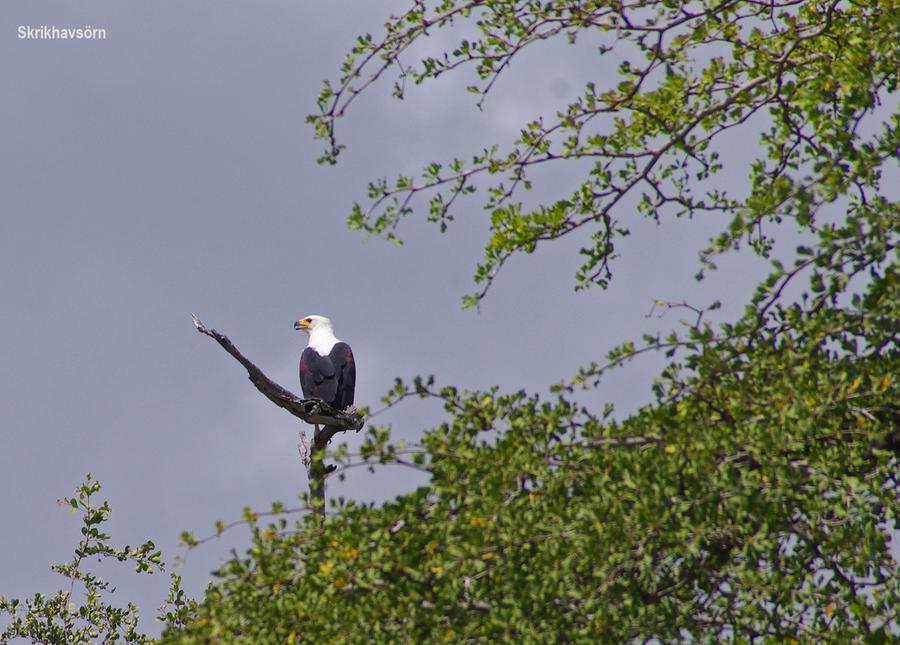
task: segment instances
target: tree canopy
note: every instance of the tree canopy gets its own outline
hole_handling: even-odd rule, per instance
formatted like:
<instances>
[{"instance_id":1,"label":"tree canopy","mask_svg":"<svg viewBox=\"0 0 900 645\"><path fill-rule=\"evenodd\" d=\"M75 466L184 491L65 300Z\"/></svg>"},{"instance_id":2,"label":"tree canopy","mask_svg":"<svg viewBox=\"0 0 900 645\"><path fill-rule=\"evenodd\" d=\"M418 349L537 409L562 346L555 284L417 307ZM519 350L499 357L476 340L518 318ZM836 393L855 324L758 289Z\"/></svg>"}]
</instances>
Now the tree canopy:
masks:
<instances>
[{"instance_id":1,"label":"tree canopy","mask_svg":"<svg viewBox=\"0 0 900 645\"><path fill-rule=\"evenodd\" d=\"M898 567L900 419L900 264L897 253L900 209L889 182L900 148L896 102L900 3L889 2L709 0L705 2L417 1L385 23L382 34L360 36L334 81L325 84L311 122L325 145L324 162L337 162L342 148L337 129L359 95L391 82L397 98L444 75L474 70L473 100L484 101L517 57L554 39L597 41L597 56L621 59L617 76L598 78L558 111L526 123L511 147L490 146L466 159L435 160L418 175L375 180L348 220L351 227L397 240L405 218L423 216L446 231L456 210L480 195L491 224L468 306L483 300L509 258L571 235L583 240L576 287L606 286L629 218L717 217L723 226L698 259L698 277L713 269L717 255L737 252L758 254L770 269L739 317L723 324L697 323L666 335L629 339L548 392L466 391L425 378L397 382L385 400L391 406L415 396L441 401L446 419L414 445L392 442L388 428L371 428L360 456L338 448L338 463L397 463L429 472L429 483L380 506L333 499L329 517L246 514L253 546L225 564L204 599L170 614L164 643L361 641L612 642L891 642L900 635L900 571ZM578 403L580 389L596 390L610 371L650 352L662 353L669 362L652 386L656 402L624 417ZM540 165L564 162L584 173L576 189L532 209L524 198ZM720 187L722 145L743 129L757 140L740 194ZM441 29L460 33L455 47L410 62L408 53ZM804 243L791 249L777 243L786 223L802 233Z\"/></svg>"},{"instance_id":2,"label":"tree canopy","mask_svg":"<svg viewBox=\"0 0 900 645\"><path fill-rule=\"evenodd\" d=\"M491 226L468 305L484 298L507 258L572 234L585 239L577 286L607 285L616 246L635 210L655 219L725 215L723 228L700 258L702 271L720 254L746 246L772 263L770 273L738 320L718 326L703 323L677 334L628 342L549 394L463 392L425 380L397 385L388 402L414 395L442 400L448 418L413 447L392 446L384 429L373 429L364 457L372 462L404 460L431 473L430 484L379 508L343 502L324 526L254 526L254 548L223 569L224 579L198 610L203 620L169 636L174 641L229 635L294 639L474 640L532 642L556 639L752 641L889 640L899 633L900 577L889 543L896 527L900 486L897 463L900 290L896 249L900 213L881 177L898 152L896 101L899 11L896 3L800 2L448 2L415 4L386 23L384 34L360 36L335 82L325 84L312 122L326 145L324 162L339 158L338 125L360 93L392 80L395 96L467 67L475 70L474 93L481 102L516 57L553 39L599 38L598 55L621 57L618 76L590 82L576 100L524 125L514 145L429 164L419 176L376 180L349 218L350 227L396 239L402 220L419 212L445 230L464 197L483 192ZM671 361L655 385L656 403L623 420L574 404L574 388L596 388L605 372L647 349L665 351ZM760 133L745 192L732 195L717 186L722 138L740 127ZM589 159L578 189L531 210L522 200L536 166ZM442 28L463 32L454 48L410 63L400 56ZM790 252L773 253L778 223L791 221L811 242Z\"/></svg>"}]
</instances>

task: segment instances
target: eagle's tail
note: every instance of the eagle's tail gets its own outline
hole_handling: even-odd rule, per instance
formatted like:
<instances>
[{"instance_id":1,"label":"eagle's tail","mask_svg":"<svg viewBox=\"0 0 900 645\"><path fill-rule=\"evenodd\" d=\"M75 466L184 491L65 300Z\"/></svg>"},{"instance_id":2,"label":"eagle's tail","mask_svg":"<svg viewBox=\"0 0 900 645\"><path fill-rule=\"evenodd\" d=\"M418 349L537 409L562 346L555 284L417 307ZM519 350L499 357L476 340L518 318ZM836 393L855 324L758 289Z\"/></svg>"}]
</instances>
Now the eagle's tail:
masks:
<instances>
[{"instance_id":1,"label":"eagle's tail","mask_svg":"<svg viewBox=\"0 0 900 645\"><path fill-rule=\"evenodd\" d=\"M328 437L330 443L332 437L336 434L345 429L341 426L327 425L323 426L320 434L323 434Z\"/></svg>"}]
</instances>

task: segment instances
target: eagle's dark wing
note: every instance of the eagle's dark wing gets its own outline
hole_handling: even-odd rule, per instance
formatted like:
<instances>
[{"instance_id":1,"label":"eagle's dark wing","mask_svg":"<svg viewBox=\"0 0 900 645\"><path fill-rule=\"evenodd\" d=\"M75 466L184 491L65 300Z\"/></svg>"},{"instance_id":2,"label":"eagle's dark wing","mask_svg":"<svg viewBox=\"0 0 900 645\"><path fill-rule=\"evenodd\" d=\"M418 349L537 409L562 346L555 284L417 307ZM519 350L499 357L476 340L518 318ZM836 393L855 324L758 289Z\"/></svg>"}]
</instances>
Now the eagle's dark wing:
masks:
<instances>
[{"instance_id":1,"label":"eagle's dark wing","mask_svg":"<svg viewBox=\"0 0 900 645\"><path fill-rule=\"evenodd\" d=\"M343 342L339 342L334 345L329 355L336 374L336 389L334 398L331 405L339 410L343 410L354 402L355 380L355 360L350 346Z\"/></svg>"},{"instance_id":2,"label":"eagle's dark wing","mask_svg":"<svg viewBox=\"0 0 900 645\"><path fill-rule=\"evenodd\" d=\"M338 391L338 379L336 369L331 356L321 356L314 349L307 347L301 354L299 370L302 391L305 398L316 398L321 399L332 405Z\"/></svg>"}]
</instances>

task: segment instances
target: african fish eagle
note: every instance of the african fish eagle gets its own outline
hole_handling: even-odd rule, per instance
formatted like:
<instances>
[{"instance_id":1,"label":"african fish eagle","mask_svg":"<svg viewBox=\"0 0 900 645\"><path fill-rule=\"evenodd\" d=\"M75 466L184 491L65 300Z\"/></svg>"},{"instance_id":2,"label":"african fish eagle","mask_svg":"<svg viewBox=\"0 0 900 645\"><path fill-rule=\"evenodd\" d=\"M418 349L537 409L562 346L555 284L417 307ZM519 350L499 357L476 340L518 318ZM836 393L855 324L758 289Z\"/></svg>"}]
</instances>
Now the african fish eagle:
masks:
<instances>
[{"instance_id":1,"label":"african fish eagle","mask_svg":"<svg viewBox=\"0 0 900 645\"><path fill-rule=\"evenodd\" d=\"M295 329L305 331L309 337L308 345L301 354L299 368L301 386L304 397L321 399L337 410L342 411L353 403L355 383L355 361L350 346L334 336L332 323L328 318L318 315L311 315L300 319L294 325Z\"/></svg>"}]
</instances>

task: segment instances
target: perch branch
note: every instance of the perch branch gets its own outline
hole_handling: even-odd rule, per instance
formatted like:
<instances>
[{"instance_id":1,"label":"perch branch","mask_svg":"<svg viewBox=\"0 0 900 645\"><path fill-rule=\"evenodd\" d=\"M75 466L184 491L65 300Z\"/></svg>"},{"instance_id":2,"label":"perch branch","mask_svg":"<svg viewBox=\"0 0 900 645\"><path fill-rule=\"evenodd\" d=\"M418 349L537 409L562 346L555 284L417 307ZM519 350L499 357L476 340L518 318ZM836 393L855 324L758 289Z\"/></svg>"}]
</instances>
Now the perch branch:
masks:
<instances>
[{"instance_id":1,"label":"perch branch","mask_svg":"<svg viewBox=\"0 0 900 645\"><path fill-rule=\"evenodd\" d=\"M352 408L337 410L320 399L301 399L267 377L259 368L243 355L226 336L206 326L196 314L192 314L193 322L198 331L214 339L247 370L250 380L261 393L278 406L304 421L313 425L315 429L311 445L302 432L299 448L301 456L308 475L312 497L320 503L320 511L324 516L324 480L335 469L335 465L327 466L321 461L328 444L336 433L351 430L359 431L364 426L364 418L359 412Z\"/></svg>"},{"instance_id":2,"label":"perch branch","mask_svg":"<svg viewBox=\"0 0 900 645\"><path fill-rule=\"evenodd\" d=\"M350 430L359 431L364 425L364 418L354 409L339 411L320 399L301 399L267 377L261 370L242 354L226 336L207 326L193 313L193 322L198 331L214 339L247 370L250 380L259 391L271 401L291 414L310 424L327 426L332 431L323 437L325 445L336 432ZM320 435L327 434L320 431Z\"/></svg>"}]
</instances>

